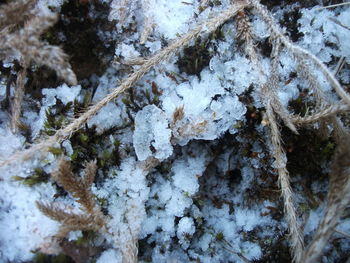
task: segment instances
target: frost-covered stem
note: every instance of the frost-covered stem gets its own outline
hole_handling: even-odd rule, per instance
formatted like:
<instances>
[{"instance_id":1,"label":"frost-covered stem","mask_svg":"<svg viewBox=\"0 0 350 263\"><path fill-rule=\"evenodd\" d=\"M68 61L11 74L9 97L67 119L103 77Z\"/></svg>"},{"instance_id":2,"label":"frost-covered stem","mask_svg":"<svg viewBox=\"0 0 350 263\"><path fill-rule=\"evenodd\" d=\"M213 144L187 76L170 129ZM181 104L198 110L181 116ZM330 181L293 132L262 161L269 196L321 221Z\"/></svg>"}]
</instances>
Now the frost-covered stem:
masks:
<instances>
[{"instance_id":1,"label":"frost-covered stem","mask_svg":"<svg viewBox=\"0 0 350 263\"><path fill-rule=\"evenodd\" d=\"M308 82L310 88L313 92L316 102L316 106L322 110L327 104L331 104L333 102L329 101L329 100L321 86L321 85L315 74L311 71L309 65L308 65L306 60L298 54L299 55L295 55L295 57L299 62L297 66L298 72L300 72L302 77Z\"/></svg>"},{"instance_id":2,"label":"frost-covered stem","mask_svg":"<svg viewBox=\"0 0 350 263\"><path fill-rule=\"evenodd\" d=\"M292 117L292 121L297 125L301 125L313 123L319 121L322 119L328 118L337 114L341 112L348 111L350 110L350 107L347 105L331 105L311 115L303 117L299 116Z\"/></svg>"},{"instance_id":3,"label":"frost-covered stem","mask_svg":"<svg viewBox=\"0 0 350 263\"><path fill-rule=\"evenodd\" d=\"M22 68L24 69L21 69L17 76L15 93L13 105L12 103L11 129L14 133L18 130L18 126L21 113L22 104L24 93L25 84L26 72L26 68Z\"/></svg>"},{"instance_id":4,"label":"frost-covered stem","mask_svg":"<svg viewBox=\"0 0 350 263\"><path fill-rule=\"evenodd\" d=\"M281 103L276 92L279 86L279 66L278 68L281 49L282 49L280 41L276 38L271 55L272 59L271 74L267 85L265 85L266 89L263 93L265 92L265 96L271 97L271 104L274 110L283 121L288 128L296 134L298 134L297 130L291 119L291 115L285 107Z\"/></svg>"},{"instance_id":5,"label":"frost-covered stem","mask_svg":"<svg viewBox=\"0 0 350 263\"><path fill-rule=\"evenodd\" d=\"M348 135L345 135L348 137L343 137L342 142L338 147L333 163L332 172L330 175L330 190L328 194L328 205L324 216L316 231L312 241L304 253L303 259L305 263L314 263L318 262L329 239L337 225L345 209L348 205L350 200L350 141Z\"/></svg>"},{"instance_id":6,"label":"frost-covered stem","mask_svg":"<svg viewBox=\"0 0 350 263\"><path fill-rule=\"evenodd\" d=\"M202 33L208 33L213 31L218 27L235 15L238 11L242 10L246 5L246 2L241 1L230 6L229 8L213 18L205 22L176 40L171 44L147 60L145 62L137 71L132 74L121 83L120 86L115 89L109 94L97 103L91 107L79 117L77 118L67 126L57 131L56 134L41 142L25 150L16 153L4 161L0 162L0 167L19 159L30 157L38 151L43 152L56 143L60 143L69 137L93 116L98 112L106 105L117 97L122 93L129 88L154 66L167 59L169 56L182 47L186 45L193 39L197 37Z\"/></svg>"},{"instance_id":7,"label":"frost-covered stem","mask_svg":"<svg viewBox=\"0 0 350 263\"><path fill-rule=\"evenodd\" d=\"M346 103L350 105L350 96L346 92L341 86L334 76L334 75L317 57L308 51L298 46L293 44L289 39L289 38L285 36L283 30L279 27L277 22L273 18L266 8L257 0L249 0L249 2L254 8L261 16L268 25L268 27L272 34L281 41L282 44L293 54L297 54L297 55L308 59L314 63L320 69L327 79L328 81L338 94Z\"/></svg>"},{"instance_id":8,"label":"frost-covered stem","mask_svg":"<svg viewBox=\"0 0 350 263\"><path fill-rule=\"evenodd\" d=\"M269 78L268 85L262 86L262 92L263 96L271 97L272 106L274 110L282 120L283 120L287 127L291 129L294 133L298 134L297 130L291 119L290 114L286 108L282 105L276 93L279 85L278 68L281 46L280 42L277 38L273 47L272 55L272 66L271 73L268 78L267 75L264 71L262 66L260 62L261 58L257 55L253 41L251 29L251 25L247 17L244 13L237 16L237 37L243 41L245 46L245 51L253 65L258 71L263 79Z\"/></svg>"},{"instance_id":9,"label":"frost-covered stem","mask_svg":"<svg viewBox=\"0 0 350 263\"><path fill-rule=\"evenodd\" d=\"M143 24L143 28L140 39L140 43L143 44L147 41L147 39L151 33L153 29L154 25L154 20L153 16L149 14L148 10L150 9L150 1L152 0L143 0L142 3L142 8L144 19Z\"/></svg>"},{"instance_id":10,"label":"frost-covered stem","mask_svg":"<svg viewBox=\"0 0 350 263\"><path fill-rule=\"evenodd\" d=\"M286 155L282 147L281 139L280 134L274 113L270 101L267 101L266 106L266 113L270 124L271 132L271 140L273 148L274 156L277 166L279 177L278 179L284 201L284 205L285 217L288 224L289 230L292 254L293 258L293 262L301 262L301 257L303 250L304 245L300 227L297 221L297 216L295 207L293 203L293 195L289 179L289 174L286 168Z\"/></svg>"}]
</instances>

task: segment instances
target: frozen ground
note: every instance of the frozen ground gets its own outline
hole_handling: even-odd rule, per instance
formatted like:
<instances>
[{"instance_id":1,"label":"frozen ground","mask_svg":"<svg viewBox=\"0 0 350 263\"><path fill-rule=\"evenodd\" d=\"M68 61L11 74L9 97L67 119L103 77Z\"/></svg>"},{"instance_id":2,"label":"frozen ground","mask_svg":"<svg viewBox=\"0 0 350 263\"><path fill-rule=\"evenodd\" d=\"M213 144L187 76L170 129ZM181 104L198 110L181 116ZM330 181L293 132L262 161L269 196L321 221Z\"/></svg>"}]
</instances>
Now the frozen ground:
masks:
<instances>
[{"instance_id":1,"label":"frozen ground","mask_svg":"<svg viewBox=\"0 0 350 263\"><path fill-rule=\"evenodd\" d=\"M55 262L59 257L66 262L73 259L77 262L122 262L123 246L133 238L138 239L138 260L142 262L291 262L287 233L287 225L283 216L283 204L277 182L276 166L271 154L270 135L259 88L265 80L244 52L244 44L237 37L237 27L233 18L213 33L197 39L170 58L154 67L128 91L106 106L69 139L51 149L42 159L37 156L0 168L0 262ZM2 159L62 127L91 104L99 101L140 65L131 63L152 55L195 26L227 8L231 1L195 1L165 0L133 1L118 0L84 1L69 1L39 0L38 7L49 13L48 7L60 13L60 24L43 37L55 44L61 44L70 57L75 58L76 48L88 53L71 62L74 71L78 72L78 85L72 86L45 78L45 68L29 67L21 120L23 129L14 135L9 128L9 108L5 106L9 77L17 75L15 57L2 61L0 93L0 153ZM323 1L280 1L263 1L295 43L310 51L333 70L341 57L345 58L345 65L337 76L342 85L350 87L350 6L318 10ZM298 215L307 245L310 240L324 211L331 157L335 147L333 141L321 139L317 125L300 129L300 138L283 128L282 133ZM65 247L60 246L53 237L61 224L41 214L36 205L36 201L53 202L79 209L74 199L49 176L57 167L61 154L71 161L74 173L79 177L86 161L97 159L98 170L92 189L97 203L106 217L111 235L88 231L74 231L64 240L76 249L74 253ZM292 112L301 113L313 105L313 95L299 74L296 62L289 52L283 51L279 63L280 85L277 94L282 104ZM344 262L349 255L350 239L342 233L350 233L349 211L347 210L325 249L322 262ZM259 16L251 10L246 10L246 15L251 22L254 41L263 71L270 72L270 32ZM76 30L75 20L87 22L93 33L87 38L96 38L89 47L79 41L79 32L75 38L68 32ZM324 83L323 88L329 98L336 98L326 80L314 69ZM149 25L151 30L141 45L140 38ZM15 86L10 84L10 97Z\"/></svg>"}]
</instances>

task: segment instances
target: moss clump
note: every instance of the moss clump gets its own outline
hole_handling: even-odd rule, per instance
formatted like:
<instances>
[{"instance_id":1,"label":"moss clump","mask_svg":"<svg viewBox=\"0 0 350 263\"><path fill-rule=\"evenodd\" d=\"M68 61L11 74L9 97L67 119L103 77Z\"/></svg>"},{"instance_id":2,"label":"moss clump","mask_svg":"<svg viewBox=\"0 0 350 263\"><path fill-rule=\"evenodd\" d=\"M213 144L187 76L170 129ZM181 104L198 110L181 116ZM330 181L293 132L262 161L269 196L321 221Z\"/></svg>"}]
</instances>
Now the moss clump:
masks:
<instances>
[{"instance_id":1,"label":"moss clump","mask_svg":"<svg viewBox=\"0 0 350 263\"><path fill-rule=\"evenodd\" d=\"M12 177L13 180L22 182L24 184L30 186L34 186L34 185L47 182L49 178L49 174L48 174L41 168L35 168L33 174L27 177L15 176Z\"/></svg>"},{"instance_id":2,"label":"moss clump","mask_svg":"<svg viewBox=\"0 0 350 263\"><path fill-rule=\"evenodd\" d=\"M72 110L73 103L70 102L65 105L58 99L57 100L55 106L50 108L46 110L46 119L44 123L44 133L50 136L54 135L56 131L62 128L68 122L67 117L68 113Z\"/></svg>"},{"instance_id":3,"label":"moss clump","mask_svg":"<svg viewBox=\"0 0 350 263\"><path fill-rule=\"evenodd\" d=\"M41 253L37 253L34 258L33 261L35 263L76 263L70 257L62 254L58 255L48 255Z\"/></svg>"},{"instance_id":4,"label":"moss clump","mask_svg":"<svg viewBox=\"0 0 350 263\"><path fill-rule=\"evenodd\" d=\"M180 57L177 62L179 68L181 72L184 72L190 75L197 75L199 78L201 72L204 68L208 66L211 59L215 53L216 48L215 45L215 41L211 40L219 40L224 38L223 30L219 27L215 32L211 33L207 39L203 39L199 37L195 42L194 46L189 46L191 47L184 48L183 53Z\"/></svg>"}]
</instances>

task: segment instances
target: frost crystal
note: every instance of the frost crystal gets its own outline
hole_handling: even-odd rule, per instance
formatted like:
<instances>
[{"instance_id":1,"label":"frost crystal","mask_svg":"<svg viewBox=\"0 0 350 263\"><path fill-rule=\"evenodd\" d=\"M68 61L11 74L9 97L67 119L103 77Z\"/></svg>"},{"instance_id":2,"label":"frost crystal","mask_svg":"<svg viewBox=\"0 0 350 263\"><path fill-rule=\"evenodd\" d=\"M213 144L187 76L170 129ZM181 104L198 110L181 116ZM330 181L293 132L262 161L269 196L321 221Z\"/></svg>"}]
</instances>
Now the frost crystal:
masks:
<instances>
[{"instance_id":1,"label":"frost crystal","mask_svg":"<svg viewBox=\"0 0 350 263\"><path fill-rule=\"evenodd\" d=\"M142 110L137 113L135 120L135 131L133 136L133 140L134 146L137 156L140 161L146 160L147 158L152 156L160 160L164 160L172 154L173 148L170 142L171 135L171 131L168 127L168 122L166 116L162 110L157 107L153 105L148 105Z\"/></svg>"}]
</instances>

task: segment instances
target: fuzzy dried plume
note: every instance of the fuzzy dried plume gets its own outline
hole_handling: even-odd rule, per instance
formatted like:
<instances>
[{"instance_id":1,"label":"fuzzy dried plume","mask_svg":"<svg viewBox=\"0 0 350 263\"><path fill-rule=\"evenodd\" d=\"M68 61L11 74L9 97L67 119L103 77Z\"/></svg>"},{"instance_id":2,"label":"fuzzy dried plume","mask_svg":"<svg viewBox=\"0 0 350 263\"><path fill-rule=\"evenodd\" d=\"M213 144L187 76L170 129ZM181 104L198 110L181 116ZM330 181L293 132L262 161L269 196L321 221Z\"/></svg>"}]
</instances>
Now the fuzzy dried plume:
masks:
<instances>
[{"instance_id":1,"label":"fuzzy dried plume","mask_svg":"<svg viewBox=\"0 0 350 263\"><path fill-rule=\"evenodd\" d=\"M81 230L105 231L105 219L99 207L96 203L94 196L91 191L91 187L96 173L97 168L96 161L88 162L84 171L84 177L82 178L75 176L72 171L69 162L63 159L61 159L59 163L59 169L52 174L53 179L57 181L63 188L71 194L82 207L84 213L79 213L67 212L67 209L52 203L46 204L40 201L37 201L37 206L42 213L51 218L61 223L60 229L56 237L59 238L64 238L68 235L70 231Z\"/></svg>"},{"instance_id":2,"label":"fuzzy dried plume","mask_svg":"<svg viewBox=\"0 0 350 263\"><path fill-rule=\"evenodd\" d=\"M14 0L16 1L11 1L7 4L5 4L1 5L0 10L0 30L1 30L8 26L13 26L22 24L25 21L31 16L33 15L33 11L36 3L37 3L37 0Z\"/></svg>"},{"instance_id":3,"label":"fuzzy dried plume","mask_svg":"<svg viewBox=\"0 0 350 263\"><path fill-rule=\"evenodd\" d=\"M21 55L21 60L27 65L32 61L39 65L45 65L55 70L58 76L63 79L69 84L75 85L77 81L76 77L69 64L67 55L59 47L50 45L40 40L40 36L57 21L57 16L53 13L45 13L45 15L38 12L27 20L26 20L23 27L17 24L12 25L20 28L14 30L10 30L9 26L1 29L0 36L0 56L2 59L12 55L15 56ZM24 3L26 8L32 7L31 0L25 5L26 1L17 1L16 6ZM4 6L0 12L4 13L5 17L12 14L11 12L6 13L7 9L13 10ZM20 22L17 20L13 20L13 22Z\"/></svg>"},{"instance_id":4,"label":"fuzzy dried plume","mask_svg":"<svg viewBox=\"0 0 350 263\"><path fill-rule=\"evenodd\" d=\"M290 236L291 250L294 262L301 262L301 256L303 251L304 245L303 238L299 224L297 220L297 215L295 207L293 203L293 193L290 185L289 174L286 168L286 162L287 158L282 146L280 133L278 127L271 103L270 101L266 101L266 114L270 125L271 133L271 140L273 148L273 154L279 175L278 179L280 187L282 192L282 196L284 201L284 205L285 217L288 224L289 232Z\"/></svg>"},{"instance_id":5,"label":"fuzzy dried plume","mask_svg":"<svg viewBox=\"0 0 350 263\"><path fill-rule=\"evenodd\" d=\"M239 41L243 43L245 52L254 66L262 77L266 79L269 78L269 82L268 89L265 90L264 96L269 96L272 101L271 105L276 113L284 122L287 127L291 129L294 133L298 133L296 128L291 119L291 115L285 107L281 103L276 93L278 89L279 83L279 72L278 68L280 51L281 51L281 45L279 39L274 39L270 42L274 42L274 51L272 55L272 68L270 76L268 78L260 62L261 59L256 52L254 43L253 38L252 28L251 24L247 15L243 10L237 14L236 19L236 31L237 29L236 37Z\"/></svg>"},{"instance_id":6,"label":"fuzzy dried plume","mask_svg":"<svg viewBox=\"0 0 350 263\"><path fill-rule=\"evenodd\" d=\"M32 146L28 149L16 153L0 163L1 166L8 164L20 159L25 159L32 158L35 154L39 152L43 153L44 152L57 143L60 143L69 137L93 116L98 112L106 105L117 97L122 93L129 88L154 66L165 60L176 51L186 45L193 39L197 37L202 33L208 33L213 31L218 27L231 18L240 10L242 10L247 4L243 1L238 1L227 9L213 18L205 22L176 40L170 45L154 55L143 63L140 68L123 81L122 81L120 85L109 94L72 122L64 128L57 131L56 134L48 138L47 139Z\"/></svg>"}]
</instances>

